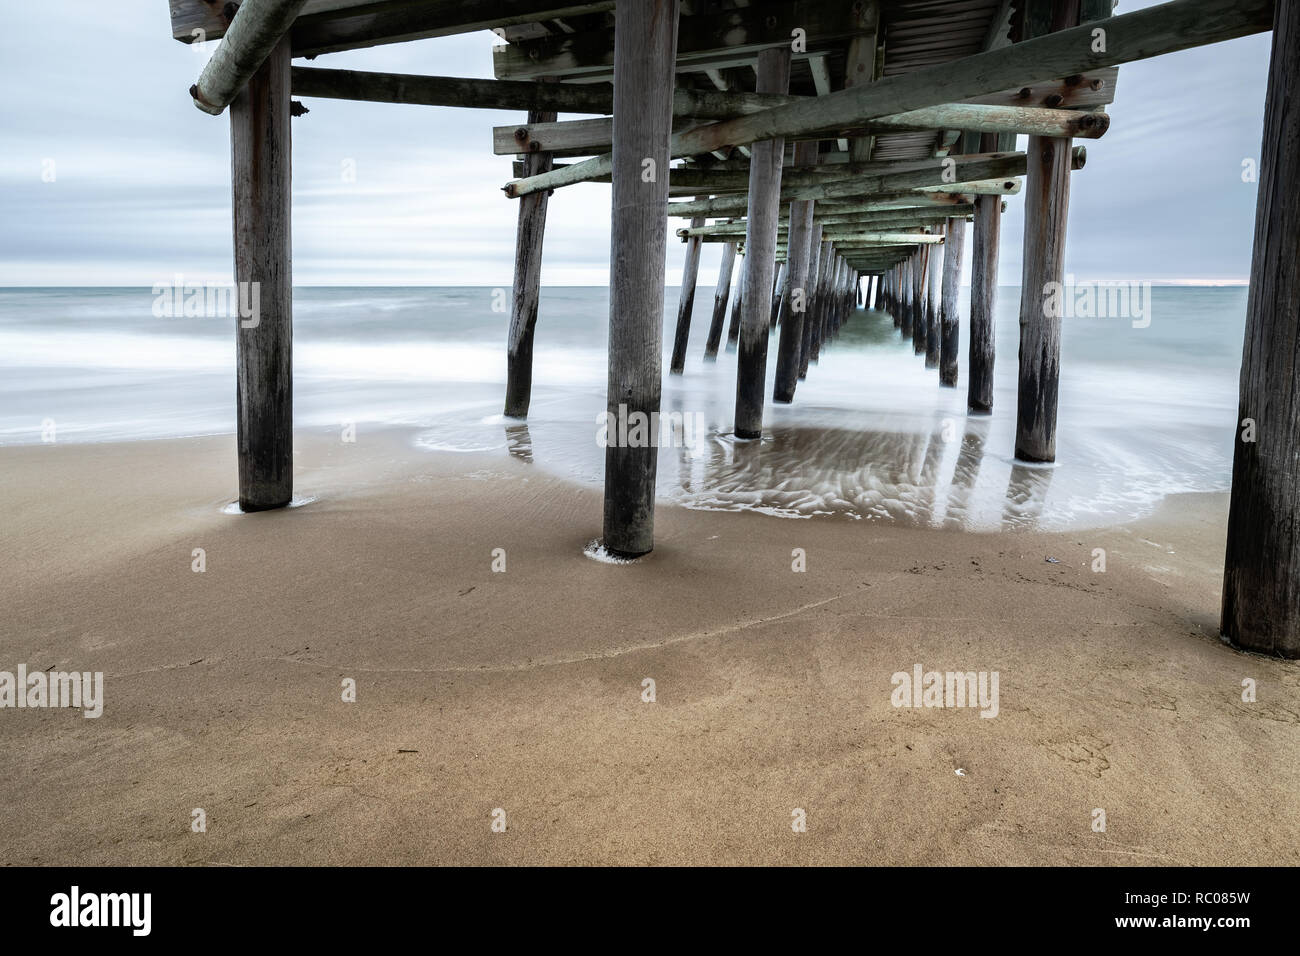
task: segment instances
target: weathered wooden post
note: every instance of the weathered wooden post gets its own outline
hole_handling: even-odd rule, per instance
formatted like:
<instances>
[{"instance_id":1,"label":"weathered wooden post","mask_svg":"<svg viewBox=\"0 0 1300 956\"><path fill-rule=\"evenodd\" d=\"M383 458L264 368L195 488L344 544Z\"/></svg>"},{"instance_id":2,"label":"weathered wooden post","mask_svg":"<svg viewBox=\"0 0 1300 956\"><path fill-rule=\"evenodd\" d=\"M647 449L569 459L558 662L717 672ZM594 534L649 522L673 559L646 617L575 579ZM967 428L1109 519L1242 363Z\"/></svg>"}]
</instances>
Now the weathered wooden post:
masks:
<instances>
[{"instance_id":1,"label":"weathered wooden post","mask_svg":"<svg viewBox=\"0 0 1300 956\"><path fill-rule=\"evenodd\" d=\"M726 316L726 311L730 293L733 269L738 243L734 242L726 242L723 247L710 327L706 343L704 357L705 361L715 361L720 344Z\"/></svg>"},{"instance_id":2,"label":"weathered wooden post","mask_svg":"<svg viewBox=\"0 0 1300 956\"><path fill-rule=\"evenodd\" d=\"M1222 634L1238 647L1294 659L1300 657L1300 453L1300 300L1300 161L1300 7L1296 0L1278 0L1274 12L1274 28L1265 109L1252 263L1240 381L1240 397L1228 523L1221 625Z\"/></svg>"},{"instance_id":3,"label":"weathered wooden post","mask_svg":"<svg viewBox=\"0 0 1300 956\"><path fill-rule=\"evenodd\" d=\"M687 245L681 286L679 296L679 305L672 357L670 363L670 374L683 374L693 309L701 249L704 239L700 236L689 236L685 245ZM691 227L702 227L706 220L702 215L690 220ZM707 195L696 199L708 199Z\"/></svg>"},{"instance_id":4,"label":"weathered wooden post","mask_svg":"<svg viewBox=\"0 0 1300 956\"><path fill-rule=\"evenodd\" d=\"M670 152L679 0L645 0L620 4L615 7L609 370L607 397L607 423L628 422L626 443L616 437L623 429L610 426L605 458L604 547L615 555L636 556L652 550L658 434L648 434L660 408L662 326ZM641 416L645 417L644 429L634 428ZM640 433L645 441L629 440Z\"/></svg>"},{"instance_id":5,"label":"weathered wooden post","mask_svg":"<svg viewBox=\"0 0 1300 956\"><path fill-rule=\"evenodd\" d=\"M817 292L827 259L828 243L823 241L824 227L822 223L815 223L810 240L808 276L808 291L800 357L800 368L798 377L801 381L806 379L812 355L812 346L814 327L816 320Z\"/></svg>"},{"instance_id":6,"label":"weathered wooden post","mask_svg":"<svg viewBox=\"0 0 1300 956\"><path fill-rule=\"evenodd\" d=\"M998 196L982 195L976 198L974 215L969 349L968 356L968 411L978 414L990 414L993 406L993 378L995 359L995 325L994 314L996 304L1002 199ZM980 147L983 151L997 146L997 134L983 134Z\"/></svg>"},{"instance_id":7,"label":"weathered wooden post","mask_svg":"<svg viewBox=\"0 0 1300 956\"><path fill-rule=\"evenodd\" d=\"M835 266L835 249L834 242L830 240L823 240L823 256L819 263L818 282L812 328L810 362L818 362L826 325L826 315L832 278Z\"/></svg>"},{"instance_id":8,"label":"weathered wooden post","mask_svg":"<svg viewBox=\"0 0 1300 956\"><path fill-rule=\"evenodd\" d=\"M961 273L961 264L965 242L965 217L949 217L947 221L944 254L943 284L940 317L940 386L956 387L958 379L958 361L960 318L958 308Z\"/></svg>"},{"instance_id":9,"label":"weathered wooden post","mask_svg":"<svg viewBox=\"0 0 1300 956\"><path fill-rule=\"evenodd\" d=\"M1071 159L1071 139L1032 136L1028 139L1022 284L1020 310L1020 335L1016 457L1022 461L1054 462L1059 374L1062 287Z\"/></svg>"},{"instance_id":10,"label":"weathered wooden post","mask_svg":"<svg viewBox=\"0 0 1300 956\"><path fill-rule=\"evenodd\" d=\"M918 249L909 254L902 264L902 271L900 291L900 333L905 340L913 338L913 304L915 299L914 284L917 275L916 261L920 254Z\"/></svg>"},{"instance_id":11,"label":"weathered wooden post","mask_svg":"<svg viewBox=\"0 0 1300 956\"><path fill-rule=\"evenodd\" d=\"M735 295L733 299L728 328L726 350L731 351L736 349L739 338L740 324L742 310L745 281L744 281L749 257L747 253L739 257L738 277L736 283Z\"/></svg>"},{"instance_id":12,"label":"weathered wooden post","mask_svg":"<svg viewBox=\"0 0 1300 956\"><path fill-rule=\"evenodd\" d=\"M744 309L741 316L734 431L737 438L752 439L761 437L774 263L778 226L784 139L777 138L754 143L751 148L746 239L746 258L749 265L744 276ZM784 94L788 91L791 56L789 45L760 51L757 58L756 93Z\"/></svg>"},{"instance_id":13,"label":"weathered wooden post","mask_svg":"<svg viewBox=\"0 0 1300 956\"><path fill-rule=\"evenodd\" d=\"M771 306L770 323L771 330L776 328L779 311L788 277L788 270L789 262L788 257L781 263L777 273Z\"/></svg>"},{"instance_id":14,"label":"weathered wooden post","mask_svg":"<svg viewBox=\"0 0 1300 956\"><path fill-rule=\"evenodd\" d=\"M792 402L799 376L802 347L809 297L809 256L813 234L812 222L814 203L808 199L790 202L787 247L788 276L783 296L782 319L774 381L773 402L787 404ZM795 144L794 161L796 166L813 165L817 162L818 146L817 141L803 141Z\"/></svg>"},{"instance_id":15,"label":"weathered wooden post","mask_svg":"<svg viewBox=\"0 0 1300 956\"><path fill-rule=\"evenodd\" d=\"M924 356L928 331L927 305L928 301L927 285L930 250L928 243L919 246L914 256L913 269L913 282L912 337L914 354Z\"/></svg>"},{"instance_id":16,"label":"weathered wooden post","mask_svg":"<svg viewBox=\"0 0 1300 956\"><path fill-rule=\"evenodd\" d=\"M928 369L938 369L940 362L940 304L941 260L947 256L947 250L940 246L936 245L929 249L927 254L926 309L927 323L924 366Z\"/></svg>"},{"instance_id":17,"label":"weathered wooden post","mask_svg":"<svg viewBox=\"0 0 1300 956\"><path fill-rule=\"evenodd\" d=\"M237 436L240 509L246 513L286 506L292 498L292 349L290 40L283 36L230 105L235 279L241 300L255 306L251 315L240 317L237 326Z\"/></svg>"},{"instance_id":18,"label":"weathered wooden post","mask_svg":"<svg viewBox=\"0 0 1300 956\"><path fill-rule=\"evenodd\" d=\"M508 338L507 383L504 413L507 417L526 418L530 404L535 326L537 321L540 289L540 273L549 191L543 190L519 198L517 233L511 319ZM524 176L539 175L552 169L552 154L548 152L527 153L524 160ZM553 111L528 111L528 124L554 122L558 115Z\"/></svg>"}]
</instances>

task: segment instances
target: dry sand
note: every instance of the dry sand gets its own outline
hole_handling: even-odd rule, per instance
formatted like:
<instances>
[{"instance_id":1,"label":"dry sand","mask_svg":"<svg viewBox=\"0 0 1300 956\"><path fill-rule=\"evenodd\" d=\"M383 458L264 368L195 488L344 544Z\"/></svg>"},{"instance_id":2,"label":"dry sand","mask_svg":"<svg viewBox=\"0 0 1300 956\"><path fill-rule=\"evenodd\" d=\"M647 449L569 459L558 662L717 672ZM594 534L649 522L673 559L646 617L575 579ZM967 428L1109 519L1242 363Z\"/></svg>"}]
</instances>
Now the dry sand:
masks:
<instances>
[{"instance_id":1,"label":"dry sand","mask_svg":"<svg viewBox=\"0 0 1300 956\"><path fill-rule=\"evenodd\" d=\"M221 513L234 494L234 439L23 447L2 450L0 668L103 670L106 705L97 721L70 710L0 710L0 857L6 864L499 863L1294 864L1300 862L1300 667L1222 646L1216 629L1227 496L1181 496L1133 525L1087 532L974 534L841 519L798 520L658 508L656 552L631 566L595 563L582 550L599 532L600 490L576 487L511 458L420 454L400 434L362 434L356 445L300 434L296 488L319 499L301 508L248 516ZM1000 715L985 720L973 709L895 709L890 702L892 673L924 668L1000 673ZM1242 702L1242 679L1257 680L1258 702ZM792 548L806 549L807 572L792 573ZM1107 572L1091 571L1093 548L1107 549ZM191 832L192 809L206 810L207 833ZM493 548L506 549L506 573L491 572ZM341 701L343 679L357 680L357 702ZM191 571L192 549L206 549L206 572ZM791 831L793 809L806 811L807 833ZM507 832L491 831L493 809L505 809ZM1106 810L1107 832L1092 831L1093 808ZM641 702L645 677L655 680L656 702Z\"/></svg>"}]
</instances>

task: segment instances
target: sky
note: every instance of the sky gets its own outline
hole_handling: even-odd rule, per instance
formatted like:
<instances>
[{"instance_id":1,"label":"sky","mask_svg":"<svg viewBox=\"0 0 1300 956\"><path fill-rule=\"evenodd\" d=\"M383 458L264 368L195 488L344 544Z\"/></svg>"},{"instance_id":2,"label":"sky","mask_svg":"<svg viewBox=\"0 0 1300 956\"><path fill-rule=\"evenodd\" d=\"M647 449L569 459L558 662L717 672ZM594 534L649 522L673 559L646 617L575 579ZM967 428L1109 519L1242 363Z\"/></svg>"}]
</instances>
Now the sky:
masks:
<instances>
[{"instance_id":1,"label":"sky","mask_svg":"<svg viewBox=\"0 0 1300 956\"><path fill-rule=\"evenodd\" d=\"M114 6L111 18L92 0L9 4L0 46L0 286L152 286L182 274L187 282L232 280L229 121L196 110L187 92L215 44L204 50L171 40L166 0L135 0ZM1265 34L1122 66L1107 136L1087 142L1088 166L1072 176L1066 270L1080 280L1118 278L1199 283L1244 282L1249 271L1257 184L1243 181L1243 162L1258 160L1270 36ZM511 157L492 154L491 127L520 122L522 113L307 99L310 114L293 120L293 269L297 285L511 285L516 207L499 189L512 176ZM580 183L556 191L549 204L541 281L547 285L607 285L611 187ZM492 34L485 32L320 56L316 66L490 78ZM1011 197L1003 226L999 282L1014 286L1020 282L1023 199ZM699 283L710 286L716 279L720 246L705 243ZM666 285L679 283L685 246L669 242ZM1151 4L1121 1L1120 13Z\"/></svg>"}]
</instances>

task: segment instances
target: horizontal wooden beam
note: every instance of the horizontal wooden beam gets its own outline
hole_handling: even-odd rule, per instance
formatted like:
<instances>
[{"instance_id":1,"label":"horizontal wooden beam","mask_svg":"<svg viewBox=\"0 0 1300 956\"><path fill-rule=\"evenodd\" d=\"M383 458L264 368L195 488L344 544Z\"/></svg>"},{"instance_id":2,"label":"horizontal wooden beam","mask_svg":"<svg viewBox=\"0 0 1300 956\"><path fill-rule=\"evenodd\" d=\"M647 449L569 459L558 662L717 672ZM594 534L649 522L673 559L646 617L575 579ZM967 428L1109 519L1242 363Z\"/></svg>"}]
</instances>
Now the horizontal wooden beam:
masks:
<instances>
[{"instance_id":1,"label":"horizontal wooden beam","mask_svg":"<svg viewBox=\"0 0 1300 956\"><path fill-rule=\"evenodd\" d=\"M298 66L291 68L294 95L373 102L525 111L611 114L613 109L613 89L609 84L569 84L463 78L330 69ZM674 90L673 111L675 117L698 119L731 118L784 104L798 98L782 95L679 89Z\"/></svg>"},{"instance_id":2,"label":"horizontal wooden beam","mask_svg":"<svg viewBox=\"0 0 1300 956\"><path fill-rule=\"evenodd\" d=\"M1041 107L1055 109L1093 109L1103 107L1113 102L1119 70L1117 66L1077 73L1065 78L1041 81L967 99L962 102L1001 106Z\"/></svg>"},{"instance_id":3,"label":"horizontal wooden beam","mask_svg":"<svg viewBox=\"0 0 1300 956\"><path fill-rule=\"evenodd\" d=\"M838 199L819 202L816 208L824 214L866 213L878 211L902 211L921 208L948 209L969 203L971 198L952 194L909 192L898 192L881 194L863 199L848 200ZM684 213L679 215L674 207L688 205L684 203L670 203L668 215L683 218L694 218L697 213ZM712 215L705 213L706 218L736 217L736 212Z\"/></svg>"},{"instance_id":4,"label":"horizontal wooden beam","mask_svg":"<svg viewBox=\"0 0 1300 956\"><path fill-rule=\"evenodd\" d=\"M932 209L888 210L860 213L833 213L825 215L814 214L814 222L825 226L854 224L858 226L875 225L902 226L907 225L921 225L927 222L939 222L951 217L967 216L973 214L974 206L969 204ZM747 230L747 220L742 220L678 229L675 234L682 239L690 237L736 237L745 235ZM784 235L787 230L788 218L778 224L778 235Z\"/></svg>"},{"instance_id":5,"label":"horizontal wooden beam","mask_svg":"<svg viewBox=\"0 0 1300 956\"><path fill-rule=\"evenodd\" d=\"M919 191L930 191L962 194L967 195L1017 195L1021 190L1022 186L1021 179L996 179L954 183L935 186L918 187Z\"/></svg>"},{"instance_id":6,"label":"horizontal wooden beam","mask_svg":"<svg viewBox=\"0 0 1300 956\"><path fill-rule=\"evenodd\" d=\"M850 179L782 188L782 200L843 198L858 199L931 185L941 185L954 173L959 180L1006 179L1024 175L1027 166L1024 153L992 153L969 157L961 156L929 160L930 167L905 172L859 176ZM693 215L713 216L736 215L745 212L748 197L738 196L669 204L667 213L672 216ZM1085 146L1074 147L1071 159L1072 169L1080 169L1086 162ZM566 169L572 170L583 164L576 164Z\"/></svg>"},{"instance_id":7,"label":"horizontal wooden beam","mask_svg":"<svg viewBox=\"0 0 1300 956\"><path fill-rule=\"evenodd\" d=\"M865 131L942 129L1091 139L1103 136L1110 125L1105 113L1090 113L1068 110L964 104L944 104L939 106L878 118ZM574 154L604 152L612 147L612 119L602 118L493 127L493 147L496 154L505 155L536 151ZM809 138L832 138L813 132Z\"/></svg>"},{"instance_id":8,"label":"horizontal wooden beam","mask_svg":"<svg viewBox=\"0 0 1300 956\"><path fill-rule=\"evenodd\" d=\"M1080 73L1266 31L1272 24L1272 0L1244 0L1227 6L1215 0L1174 0L1163 4L1060 31L936 66L901 74L730 120L702 126L673 136L670 148L673 156L698 155L763 140L798 137L811 131L861 128L877 117L963 100L1014 86L1028 77ZM529 187L512 185L507 195L526 195ZM570 182L581 181L580 163L573 165ZM1095 42L1094 30L1103 30L1105 44ZM600 168L599 157L588 161L591 170Z\"/></svg>"}]
</instances>

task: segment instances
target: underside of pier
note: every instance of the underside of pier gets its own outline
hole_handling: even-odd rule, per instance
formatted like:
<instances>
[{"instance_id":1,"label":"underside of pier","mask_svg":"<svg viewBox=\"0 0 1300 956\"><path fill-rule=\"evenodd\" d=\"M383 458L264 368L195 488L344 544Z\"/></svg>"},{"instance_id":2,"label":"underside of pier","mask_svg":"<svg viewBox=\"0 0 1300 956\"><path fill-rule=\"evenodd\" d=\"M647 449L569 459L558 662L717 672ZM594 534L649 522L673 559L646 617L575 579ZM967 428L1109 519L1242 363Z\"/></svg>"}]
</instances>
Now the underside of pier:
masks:
<instances>
[{"instance_id":1,"label":"underside of pier","mask_svg":"<svg viewBox=\"0 0 1300 956\"><path fill-rule=\"evenodd\" d=\"M1120 64L1274 30L1241 395L1241 419L1254 423L1236 448L1222 631L1240 647L1300 657L1300 419L1296 398L1300 360L1300 202L1293 187L1300 137L1297 90L1300 2L1180 0L1113 16L1112 0L627 0L586 3L545 0L170 0L172 35L181 42L223 40L190 92L200 110L231 115L236 279L271 286L264 316L238 330L240 503L245 511L281 507L292 497L290 128L295 96L517 111L516 121L491 130L491 149L509 165L502 192L519 207L505 413L528 415L534 337L538 329L540 271L548 201L563 202L563 187L585 181L612 184L608 414L657 418L663 379L665 247L674 230L687 249L668 374L717 356L731 302L727 347L736 349L735 438L761 439L767 401L788 404L861 301L886 309L943 388L959 385L962 254L971 245L967 402L971 415L995 415L992 381L1000 219L1009 196L1025 202L1015 456L1026 462L1055 462L1062 317L1050 289L1063 281L1070 178L1088 159L1083 142L1105 136ZM482 30L497 33L493 80L362 72L290 64L333 52ZM637 556L653 548L656 452L653 442L606 447L604 545L618 556ZM700 256L705 243L724 244L705 352L687 354ZM771 341L776 385L765 395Z\"/></svg>"}]
</instances>

